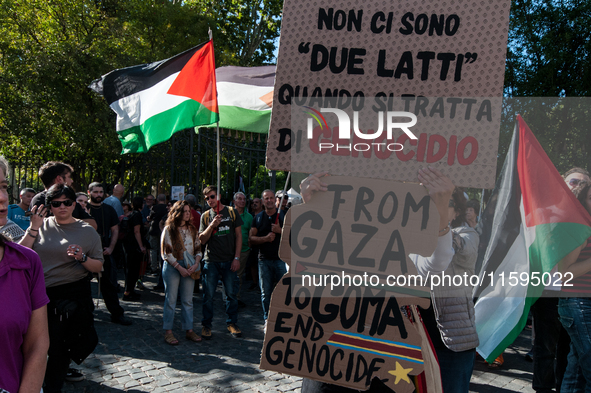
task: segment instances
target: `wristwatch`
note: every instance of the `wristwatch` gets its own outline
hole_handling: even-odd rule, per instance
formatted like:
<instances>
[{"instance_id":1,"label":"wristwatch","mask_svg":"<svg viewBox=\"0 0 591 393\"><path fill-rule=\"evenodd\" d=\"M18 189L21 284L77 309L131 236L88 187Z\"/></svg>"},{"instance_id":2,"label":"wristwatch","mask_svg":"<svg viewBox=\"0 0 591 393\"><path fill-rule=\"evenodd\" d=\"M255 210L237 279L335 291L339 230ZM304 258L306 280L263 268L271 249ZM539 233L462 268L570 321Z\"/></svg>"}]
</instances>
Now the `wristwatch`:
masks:
<instances>
[{"instance_id":1,"label":"wristwatch","mask_svg":"<svg viewBox=\"0 0 591 393\"><path fill-rule=\"evenodd\" d=\"M82 258L80 259L75 259L79 262L82 263L86 262L88 258L86 254L84 253L82 253Z\"/></svg>"}]
</instances>

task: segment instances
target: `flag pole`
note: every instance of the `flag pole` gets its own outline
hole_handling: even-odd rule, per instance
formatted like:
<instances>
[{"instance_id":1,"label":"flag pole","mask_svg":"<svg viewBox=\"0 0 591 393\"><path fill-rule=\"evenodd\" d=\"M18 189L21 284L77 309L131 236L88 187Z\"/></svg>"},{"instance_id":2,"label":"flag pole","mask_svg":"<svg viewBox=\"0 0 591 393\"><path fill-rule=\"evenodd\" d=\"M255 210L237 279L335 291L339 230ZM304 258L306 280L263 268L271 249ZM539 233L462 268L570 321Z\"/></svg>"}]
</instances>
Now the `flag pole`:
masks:
<instances>
[{"instance_id":1,"label":"flag pole","mask_svg":"<svg viewBox=\"0 0 591 393\"><path fill-rule=\"evenodd\" d=\"M217 164L217 196L216 213L219 214L219 208L221 196L220 195L221 171L221 162L220 145L220 141L219 120L216 124L216 142ZM212 29L208 26L208 31L209 41L213 40Z\"/></svg>"},{"instance_id":2,"label":"flag pole","mask_svg":"<svg viewBox=\"0 0 591 393\"><path fill-rule=\"evenodd\" d=\"M220 139L219 122L216 122L216 141L217 163L217 207L216 211L218 215L219 213L219 207L221 196L220 198L220 193L221 171L221 164L220 143Z\"/></svg>"},{"instance_id":3,"label":"flag pole","mask_svg":"<svg viewBox=\"0 0 591 393\"><path fill-rule=\"evenodd\" d=\"M290 179L291 171L289 171L287 176L282 195L277 213L276 219L275 220L275 224L277 224L279 219L279 215L282 205L283 199L286 197L287 187Z\"/></svg>"}]
</instances>

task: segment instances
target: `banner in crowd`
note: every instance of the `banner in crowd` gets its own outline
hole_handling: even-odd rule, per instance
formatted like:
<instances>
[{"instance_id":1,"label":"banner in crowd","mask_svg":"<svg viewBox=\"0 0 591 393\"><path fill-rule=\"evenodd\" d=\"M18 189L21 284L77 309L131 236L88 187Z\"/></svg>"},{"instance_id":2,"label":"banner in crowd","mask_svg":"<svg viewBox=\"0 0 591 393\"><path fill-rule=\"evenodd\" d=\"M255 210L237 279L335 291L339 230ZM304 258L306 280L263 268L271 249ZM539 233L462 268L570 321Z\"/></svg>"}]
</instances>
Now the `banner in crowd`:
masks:
<instances>
[{"instance_id":1,"label":"banner in crowd","mask_svg":"<svg viewBox=\"0 0 591 393\"><path fill-rule=\"evenodd\" d=\"M411 277L417 277L417 270L408 255L417 252L429 257L436 246L439 216L424 187L414 184L394 183L390 181L331 176L326 179L329 191L316 193L310 202L292 207L286 216L280 247L280 257L290 265L290 273L279 282L273 293L261 361L261 368L278 371L362 390L366 390L373 378L378 377L397 392L413 392L416 385L428 378L433 381L438 379L437 367L422 324L406 314L402 306L412 304L427 308L430 304L428 287L411 281ZM421 375L426 367L430 372Z\"/></svg>"},{"instance_id":2,"label":"banner in crowd","mask_svg":"<svg viewBox=\"0 0 591 393\"><path fill-rule=\"evenodd\" d=\"M273 99L273 92L276 66L247 67L228 66L216 68L216 75L219 111L219 127L235 130L259 133L268 133L271 116Z\"/></svg>"},{"instance_id":3,"label":"banner in crowd","mask_svg":"<svg viewBox=\"0 0 591 393\"><path fill-rule=\"evenodd\" d=\"M285 2L266 164L269 169L310 173L324 169L332 174L414 181L419 167L436 164L459 186L494 187L510 4L509 0L491 3L485 0L435 1L427 2L412 0L397 2L375 1L356 4L340 1L325 4L306 0ZM323 111L331 107L353 112L371 108L375 115L355 129L354 114L348 113L350 129L343 129L345 124L335 111ZM395 125L406 124L412 135ZM303 121L294 117L294 113L303 114Z\"/></svg>"}]
</instances>

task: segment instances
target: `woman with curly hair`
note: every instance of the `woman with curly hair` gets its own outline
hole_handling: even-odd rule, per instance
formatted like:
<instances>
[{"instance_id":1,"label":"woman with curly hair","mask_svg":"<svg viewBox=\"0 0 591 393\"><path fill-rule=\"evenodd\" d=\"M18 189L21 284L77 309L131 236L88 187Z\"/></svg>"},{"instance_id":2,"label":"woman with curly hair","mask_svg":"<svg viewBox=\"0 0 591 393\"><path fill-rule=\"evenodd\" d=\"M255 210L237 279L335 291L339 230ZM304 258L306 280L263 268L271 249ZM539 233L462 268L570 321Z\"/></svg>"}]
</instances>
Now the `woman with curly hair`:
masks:
<instances>
[{"instance_id":1,"label":"woman with curly hair","mask_svg":"<svg viewBox=\"0 0 591 393\"><path fill-rule=\"evenodd\" d=\"M190 275L199 270L202 255L200 251L200 242L197 235L197 229L193 226L190 205L185 201L177 201L172 207L161 236L161 243L162 257L165 262L163 269L163 277L165 288L164 320L163 327L165 331L165 341L172 346L179 343L172 333L172 329L176 303L179 290L181 294L181 309L182 327L186 332L185 338L194 342L201 342L201 338L193 330L193 293L195 282Z\"/></svg>"}]
</instances>

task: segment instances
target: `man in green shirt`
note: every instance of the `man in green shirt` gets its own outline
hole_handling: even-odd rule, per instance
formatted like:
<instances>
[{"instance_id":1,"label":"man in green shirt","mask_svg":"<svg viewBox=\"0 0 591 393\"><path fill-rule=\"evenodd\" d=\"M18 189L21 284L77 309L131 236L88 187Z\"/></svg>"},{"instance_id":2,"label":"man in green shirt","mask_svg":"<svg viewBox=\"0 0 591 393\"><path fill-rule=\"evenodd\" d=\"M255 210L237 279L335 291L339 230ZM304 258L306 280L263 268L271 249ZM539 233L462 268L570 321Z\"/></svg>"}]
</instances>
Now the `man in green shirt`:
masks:
<instances>
[{"instance_id":1,"label":"man in green shirt","mask_svg":"<svg viewBox=\"0 0 591 393\"><path fill-rule=\"evenodd\" d=\"M241 192L236 192L233 197L235 209L239 214L243 222L241 227L242 237L242 245L240 257L240 267L237 273L239 280L239 289L237 295L238 303L240 307L244 307L247 305L241 299L241 292L243 281L243 273L244 273L251 249L249 246L248 237L249 231L252 225L253 220L253 216L245 209L246 205L246 198L245 194Z\"/></svg>"}]
</instances>

